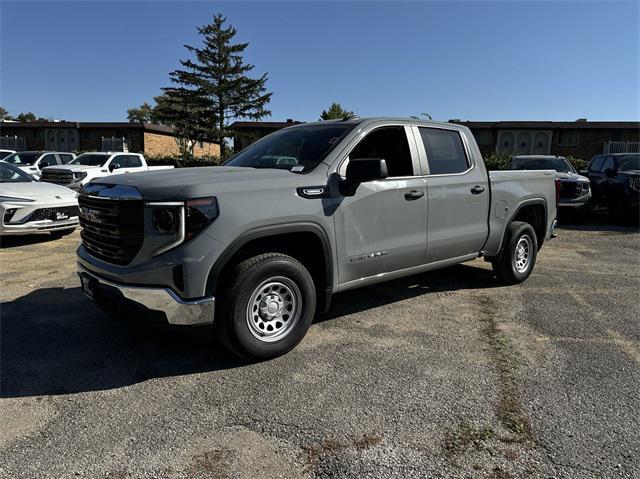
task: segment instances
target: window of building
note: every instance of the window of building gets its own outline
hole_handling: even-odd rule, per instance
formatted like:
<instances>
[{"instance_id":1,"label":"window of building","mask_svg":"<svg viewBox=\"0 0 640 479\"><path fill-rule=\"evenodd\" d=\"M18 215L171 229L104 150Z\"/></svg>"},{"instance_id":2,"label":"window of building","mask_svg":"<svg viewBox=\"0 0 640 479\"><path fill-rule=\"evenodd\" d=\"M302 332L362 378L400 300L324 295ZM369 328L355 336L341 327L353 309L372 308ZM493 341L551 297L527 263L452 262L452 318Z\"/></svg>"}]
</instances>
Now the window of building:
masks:
<instances>
[{"instance_id":1,"label":"window of building","mask_svg":"<svg viewBox=\"0 0 640 479\"><path fill-rule=\"evenodd\" d=\"M557 144L560 146L577 146L579 139L579 130L558 130Z\"/></svg>"},{"instance_id":2,"label":"window of building","mask_svg":"<svg viewBox=\"0 0 640 479\"><path fill-rule=\"evenodd\" d=\"M447 174L460 173L465 171L469 168L469 164L459 132L451 130L428 128L419 128L422 140L426 151L430 174Z\"/></svg>"},{"instance_id":3,"label":"window of building","mask_svg":"<svg viewBox=\"0 0 640 479\"><path fill-rule=\"evenodd\" d=\"M87 129L83 129L82 131L81 129L82 140L84 141L88 141L92 139L92 134L91 130Z\"/></svg>"},{"instance_id":4,"label":"window of building","mask_svg":"<svg viewBox=\"0 0 640 479\"><path fill-rule=\"evenodd\" d=\"M376 129L369 133L351 152L349 156L350 159L367 158L377 158L386 160L389 177L412 176L415 174L413 170L413 165L408 142L404 127L399 126L397 127L384 127Z\"/></svg>"}]
</instances>

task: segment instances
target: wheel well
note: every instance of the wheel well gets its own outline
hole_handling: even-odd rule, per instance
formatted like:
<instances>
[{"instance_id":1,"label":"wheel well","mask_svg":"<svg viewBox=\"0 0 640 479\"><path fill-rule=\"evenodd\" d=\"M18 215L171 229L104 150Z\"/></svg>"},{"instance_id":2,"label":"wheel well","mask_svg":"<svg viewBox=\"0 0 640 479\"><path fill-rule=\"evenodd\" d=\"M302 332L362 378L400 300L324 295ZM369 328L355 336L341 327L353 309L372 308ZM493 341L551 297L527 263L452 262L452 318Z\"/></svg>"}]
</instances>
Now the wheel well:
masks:
<instances>
[{"instance_id":1,"label":"wheel well","mask_svg":"<svg viewBox=\"0 0 640 479\"><path fill-rule=\"evenodd\" d=\"M319 311L328 310L331 284L331 264L324 243L318 235L309 231L278 234L255 238L242 245L225 263L218 275L216 283L218 287L224 287L226 279L236 265L249 258L260 254L276 252L288 255L300 261L309 271L316 287Z\"/></svg>"},{"instance_id":2,"label":"wheel well","mask_svg":"<svg viewBox=\"0 0 640 479\"><path fill-rule=\"evenodd\" d=\"M533 228L535 232L539 249L541 248L546 236L546 211L544 205L540 204L529 204L531 205L526 205L519 209L516 214L512 219L512 221L521 221L529 223Z\"/></svg>"}]
</instances>

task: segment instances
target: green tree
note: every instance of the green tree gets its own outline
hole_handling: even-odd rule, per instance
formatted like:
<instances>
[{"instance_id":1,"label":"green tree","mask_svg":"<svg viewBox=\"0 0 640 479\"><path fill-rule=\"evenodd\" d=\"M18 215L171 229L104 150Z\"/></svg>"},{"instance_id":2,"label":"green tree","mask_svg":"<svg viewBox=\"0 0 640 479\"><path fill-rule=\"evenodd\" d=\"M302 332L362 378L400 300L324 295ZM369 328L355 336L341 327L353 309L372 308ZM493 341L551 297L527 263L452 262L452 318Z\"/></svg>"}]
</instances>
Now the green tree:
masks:
<instances>
[{"instance_id":1,"label":"green tree","mask_svg":"<svg viewBox=\"0 0 640 479\"><path fill-rule=\"evenodd\" d=\"M0 106L0 120L11 120L12 118L8 111L5 108Z\"/></svg>"},{"instance_id":2,"label":"green tree","mask_svg":"<svg viewBox=\"0 0 640 479\"><path fill-rule=\"evenodd\" d=\"M28 113L21 113L17 115L16 120L22 122L32 122L37 120L37 118L35 114L31 112L26 112Z\"/></svg>"},{"instance_id":3,"label":"green tree","mask_svg":"<svg viewBox=\"0 0 640 479\"><path fill-rule=\"evenodd\" d=\"M232 25L225 26L226 18L220 14L216 14L211 23L198 28L198 32L202 37L202 47L185 45L185 49L195 57L180 62L184 69L171 72L170 78L174 86L163 88L164 93L170 98L179 99L182 103L174 113L180 111L193 116L189 121L181 117L181 122L190 122L190 128L193 134L199 134L220 144L221 156L223 159L227 151L225 138L231 136L230 121L240 118L258 120L271 114L266 108L270 100L272 93L267 92L265 85L268 78L266 73L256 79L247 76L255 67L250 64L245 64L242 57L249 43L233 43L237 31Z\"/></svg>"},{"instance_id":4,"label":"green tree","mask_svg":"<svg viewBox=\"0 0 640 479\"><path fill-rule=\"evenodd\" d=\"M132 108L127 110L127 117L129 122L134 123L155 123L155 118L154 107L145 102L137 108Z\"/></svg>"},{"instance_id":5,"label":"green tree","mask_svg":"<svg viewBox=\"0 0 640 479\"><path fill-rule=\"evenodd\" d=\"M339 103L333 102L328 110L323 110L320 116L320 120L345 119L354 116L354 114L352 111L348 111L342 108L342 107Z\"/></svg>"}]
</instances>

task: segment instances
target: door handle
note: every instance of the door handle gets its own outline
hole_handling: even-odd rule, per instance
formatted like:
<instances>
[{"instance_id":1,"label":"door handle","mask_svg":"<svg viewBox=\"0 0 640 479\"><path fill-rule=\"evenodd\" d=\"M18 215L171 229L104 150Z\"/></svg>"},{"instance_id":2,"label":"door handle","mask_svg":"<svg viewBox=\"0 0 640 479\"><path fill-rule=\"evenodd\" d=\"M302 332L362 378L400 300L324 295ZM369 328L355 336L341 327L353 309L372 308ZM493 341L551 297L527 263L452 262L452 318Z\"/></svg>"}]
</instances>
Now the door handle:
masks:
<instances>
[{"instance_id":1,"label":"door handle","mask_svg":"<svg viewBox=\"0 0 640 479\"><path fill-rule=\"evenodd\" d=\"M478 194L482 193L485 191L485 187L478 185L476 185L470 189L471 193L475 195Z\"/></svg>"},{"instance_id":2,"label":"door handle","mask_svg":"<svg viewBox=\"0 0 640 479\"><path fill-rule=\"evenodd\" d=\"M412 190L408 192L407 191L404 196L406 200L410 201L424 197L424 193L420 191L416 190Z\"/></svg>"}]
</instances>

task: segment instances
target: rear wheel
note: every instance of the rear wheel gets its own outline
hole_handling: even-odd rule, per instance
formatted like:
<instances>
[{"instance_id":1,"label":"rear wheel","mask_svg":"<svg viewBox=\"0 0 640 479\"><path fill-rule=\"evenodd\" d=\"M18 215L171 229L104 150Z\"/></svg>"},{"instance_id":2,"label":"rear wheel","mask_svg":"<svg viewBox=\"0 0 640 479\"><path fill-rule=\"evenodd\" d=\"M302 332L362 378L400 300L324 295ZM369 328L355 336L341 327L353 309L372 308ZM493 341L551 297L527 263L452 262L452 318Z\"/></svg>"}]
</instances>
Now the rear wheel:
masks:
<instances>
[{"instance_id":1,"label":"rear wheel","mask_svg":"<svg viewBox=\"0 0 640 479\"><path fill-rule=\"evenodd\" d=\"M50 232L50 235L54 238L60 238L68 235L74 232L76 228L74 227L72 228L55 231Z\"/></svg>"},{"instance_id":2,"label":"rear wheel","mask_svg":"<svg viewBox=\"0 0 640 479\"><path fill-rule=\"evenodd\" d=\"M216 319L216 328L223 342L227 348L239 355L251 359L268 359L284 354L294 348L304 337L314 318L316 305L316 294L313 280L307 269L297 260L287 255L276 253L267 253L250 258L237 265L231 273L226 291L220 299L219 315Z\"/></svg>"},{"instance_id":3,"label":"rear wheel","mask_svg":"<svg viewBox=\"0 0 640 479\"><path fill-rule=\"evenodd\" d=\"M538 244L534 229L531 225L525 222L514 222L509 225L505 240L505 244L501 253L492 263L494 272L499 279L508 284L516 284L522 282L528 278L532 271L537 257Z\"/></svg>"}]
</instances>

